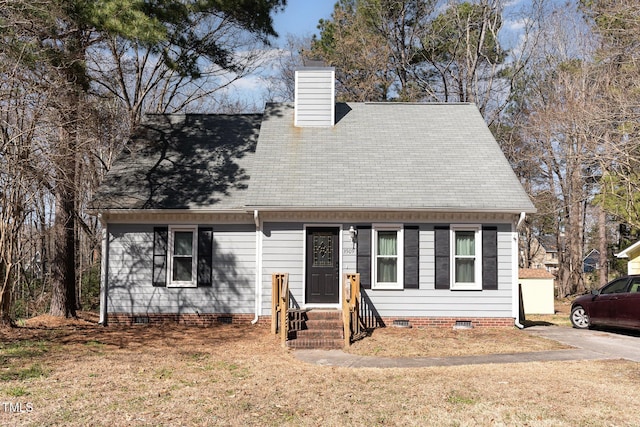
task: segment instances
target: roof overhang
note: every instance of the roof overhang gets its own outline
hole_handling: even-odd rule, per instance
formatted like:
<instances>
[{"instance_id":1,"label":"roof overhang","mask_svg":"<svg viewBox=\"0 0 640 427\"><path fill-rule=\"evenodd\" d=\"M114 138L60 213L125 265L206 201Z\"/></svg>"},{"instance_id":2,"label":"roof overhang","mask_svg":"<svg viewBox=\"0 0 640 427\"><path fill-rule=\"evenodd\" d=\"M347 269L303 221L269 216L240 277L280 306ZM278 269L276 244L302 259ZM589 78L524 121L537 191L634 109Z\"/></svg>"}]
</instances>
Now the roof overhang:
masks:
<instances>
[{"instance_id":1,"label":"roof overhang","mask_svg":"<svg viewBox=\"0 0 640 427\"><path fill-rule=\"evenodd\" d=\"M616 254L613 254L618 258L629 258L630 254L637 251L640 251L640 240L632 245L620 252Z\"/></svg>"},{"instance_id":2,"label":"roof overhang","mask_svg":"<svg viewBox=\"0 0 640 427\"><path fill-rule=\"evenodd\" d=\"M97 216L103 224L108 223L147 223L151 222L196 223L200 223L212 221L229 222L253 223L253 211L248 211L244 209L114 209L92 210L90 214Z\"/></svg>"},{"instance_id":3,"label":"roof overhang","mask_svg":"<svg viewBox=\"0 0 640 427\"><path fill-rule=\"evenodd\" d=\"M484 214L488 213L521 215L523 212L529 214L537 212L535 208L506 209L486 208L472 208L450 207L433 208L393 207L358 206L359 207L347 206L335 206L321 207L299 206L273 206L267 205L259 206L247 206L248 211L258 210L262 212L319 212L369 212L373 211L380 212L413 212L436 213L480 213Z\"/></svg>"},{"instance_id":4,"label":"roof overhang","mask_svg":"<svg viewBox=\"0 0 640 427\"><path fill-rule=\"evenodd\" d=\"M475 209L453 208L390 208L368 207L329 207L271 206L247 206L242 208L228 209L212 209L208 208L196 209L111 209L91 210L90 214L97 216L103 224L108 223L150 223L154 222L181 223L232 222L252 222L256 211L262 215L266 215L272 220L287 220L292 221L313 218L320 220L352 221L359 220L376 219L385 221L389 220L442 221L452 221L481 220L487 222L495 221L500 222L517 222L523 211L517 210Z\"/></svg>"}]
</instances>

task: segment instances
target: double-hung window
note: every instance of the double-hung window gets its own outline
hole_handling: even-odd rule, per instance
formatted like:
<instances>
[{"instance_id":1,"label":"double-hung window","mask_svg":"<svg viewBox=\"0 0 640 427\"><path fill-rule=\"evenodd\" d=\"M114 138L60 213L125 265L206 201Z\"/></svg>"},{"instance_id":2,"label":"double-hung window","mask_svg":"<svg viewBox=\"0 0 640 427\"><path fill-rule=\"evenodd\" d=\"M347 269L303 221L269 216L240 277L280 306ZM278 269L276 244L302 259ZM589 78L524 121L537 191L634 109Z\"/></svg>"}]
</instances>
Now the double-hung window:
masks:
<instances>
[{"instance_id":1,"label":"double-hung window","mask_svg":"<svg viewBox=\"0 0 640 427\"><path fill-rule=\"evenodd\" d=\"M197 226L169 226L168 253L168 270L169 278L167 286L180 287L197 287Z\"/></svg>"},{"instance_id":2,"label":"double-hung window","mask_svg":"<svg viewBox=\"0 0 640 427\"><path fill-rule=\"evenodd\" d=\"M373 264L373 289L403 289L403 230L401 226L392 225L373 226L373 253L375 257Z\"/></svg>"},{"instance_id":3,"label":"double-hung window","mask_svg":"<svg viewBox=\"0 0 640 427\"><path fill-rule=\"evenodd\" d=\"M482 290L482 239L480 226L456 225L451 227L451 269L452 285L451 289L460 290Z\"/></svg>"}]
</instances>

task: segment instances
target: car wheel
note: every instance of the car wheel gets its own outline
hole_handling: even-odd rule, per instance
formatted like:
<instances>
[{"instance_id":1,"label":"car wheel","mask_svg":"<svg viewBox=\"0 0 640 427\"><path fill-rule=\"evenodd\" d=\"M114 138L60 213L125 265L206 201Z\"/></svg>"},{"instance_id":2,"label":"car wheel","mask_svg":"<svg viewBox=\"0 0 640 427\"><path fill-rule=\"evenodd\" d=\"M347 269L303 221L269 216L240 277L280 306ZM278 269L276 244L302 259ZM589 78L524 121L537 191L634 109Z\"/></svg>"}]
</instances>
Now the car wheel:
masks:
<instances>
[{"instance_id":1,"label":"car wheel","mask_svg":"<svg viewBox=\"0 0 640 427\"><path fill-rule=\"evenodd\" d=\"M588 315L582 306L577 306L572 309L570 318L572 323L573 327L581 329L585 329L589 328L590 324L589 317Z\"/></svg>"}]
</instances>

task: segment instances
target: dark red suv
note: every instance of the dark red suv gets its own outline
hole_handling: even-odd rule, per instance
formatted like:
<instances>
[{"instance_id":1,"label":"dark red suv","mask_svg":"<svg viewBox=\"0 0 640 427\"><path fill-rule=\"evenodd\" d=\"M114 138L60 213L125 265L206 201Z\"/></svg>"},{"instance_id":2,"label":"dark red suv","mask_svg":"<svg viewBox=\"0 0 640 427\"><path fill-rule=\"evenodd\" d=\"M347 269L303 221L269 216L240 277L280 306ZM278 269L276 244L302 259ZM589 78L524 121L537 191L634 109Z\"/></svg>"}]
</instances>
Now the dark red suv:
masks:
<instances>
[{"instance_id":1,"label":"dark red suv","mask_svg":"<svg viewBox=\"0 0 640 427\"><path fill-rule=\"evenodd\" d=\"M617 328L634 329L640 330L640 275L626 276L612 281L598 290L594 290L577 298L572 302L571 321L574 327L583 329L595 326L605 326Z\"/></svg>"}]
</instances>

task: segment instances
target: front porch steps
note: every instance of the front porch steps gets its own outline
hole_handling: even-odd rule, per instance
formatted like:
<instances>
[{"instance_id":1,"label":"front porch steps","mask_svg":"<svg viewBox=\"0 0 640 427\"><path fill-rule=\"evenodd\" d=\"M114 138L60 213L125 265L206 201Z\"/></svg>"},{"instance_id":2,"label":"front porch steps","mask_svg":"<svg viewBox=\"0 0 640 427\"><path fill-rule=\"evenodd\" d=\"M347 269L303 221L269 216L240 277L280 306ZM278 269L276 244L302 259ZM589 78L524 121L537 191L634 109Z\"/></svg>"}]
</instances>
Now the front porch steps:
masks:
<instances>
[{"instance_id":1,"label":"front porch steps","mask_svg":"<svg viewBox=\"0 0 640 427\"><path fill-rule=\"evenodd\" d=\"M342 313L340 310L325 310L313 309L307 311L303 314L302 329L295 332L291 332L286 343L287 347L297 349L344 349L344 335Z\"/></svg>"}]
</instances>

